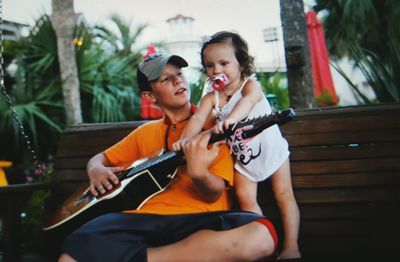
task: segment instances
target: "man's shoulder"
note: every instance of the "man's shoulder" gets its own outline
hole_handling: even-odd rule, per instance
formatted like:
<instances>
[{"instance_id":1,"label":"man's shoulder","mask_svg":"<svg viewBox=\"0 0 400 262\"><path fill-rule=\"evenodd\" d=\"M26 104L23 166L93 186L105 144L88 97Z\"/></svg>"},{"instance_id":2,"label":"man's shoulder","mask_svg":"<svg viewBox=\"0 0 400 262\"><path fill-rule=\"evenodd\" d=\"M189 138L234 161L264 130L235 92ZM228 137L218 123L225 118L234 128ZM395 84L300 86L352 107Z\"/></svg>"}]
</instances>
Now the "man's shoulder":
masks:
<instances>
[{"instance_id":1,"label":"man's shoulder","mask_svg":"<svg viewBox=\"0 0 400 262\"><path fill-rule=\"evenodd\" d=\"M134 139L141 139L153 137L155 134L161 132L163 124L163 120L162 119L158 119L156 120L150 120L144 123L132 130L126 138L127 139L129 140Z\"/></svg>"},{"instance_id":2,"label":"man's shoulder","mask_svg":"<svg viewBox=\"0 0 400 262\"><path fill-rule=\"evenodd\" d=\"M158 129L163 125L164 121L163 119L158 119L154 120L150 120L144 123L137 128L137 130L143 130Z\"/></svg>"}]
</instances>

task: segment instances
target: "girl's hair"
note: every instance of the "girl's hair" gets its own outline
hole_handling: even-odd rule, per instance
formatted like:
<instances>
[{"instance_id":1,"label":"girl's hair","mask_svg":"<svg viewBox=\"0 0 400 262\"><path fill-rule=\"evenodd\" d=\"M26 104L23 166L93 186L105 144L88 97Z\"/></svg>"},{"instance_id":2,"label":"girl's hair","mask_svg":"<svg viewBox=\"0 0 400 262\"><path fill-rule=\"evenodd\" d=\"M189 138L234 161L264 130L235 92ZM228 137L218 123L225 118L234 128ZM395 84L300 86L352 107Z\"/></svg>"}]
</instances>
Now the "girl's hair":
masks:
<instances>
[{"instance_id":1,"label":"girl's hair","mask_svg":"<svg viewBox=\"0 0 400 262\"><path fill-rule=\"evenodd\" d=\"M221 31L216 33L204 42L201 51L201 61L203 68L203 72L206 73L206 68L204 60L204 52L207 47L212 44L221 43L230 43L234 47L235 53L236 58L243 69L242 73L242 77L247 77L251 75L255 72L254 57L250 56L248 52L248 47L247 43L239 34L231 32L225 31Z\"/></svg>"}]
</instances>

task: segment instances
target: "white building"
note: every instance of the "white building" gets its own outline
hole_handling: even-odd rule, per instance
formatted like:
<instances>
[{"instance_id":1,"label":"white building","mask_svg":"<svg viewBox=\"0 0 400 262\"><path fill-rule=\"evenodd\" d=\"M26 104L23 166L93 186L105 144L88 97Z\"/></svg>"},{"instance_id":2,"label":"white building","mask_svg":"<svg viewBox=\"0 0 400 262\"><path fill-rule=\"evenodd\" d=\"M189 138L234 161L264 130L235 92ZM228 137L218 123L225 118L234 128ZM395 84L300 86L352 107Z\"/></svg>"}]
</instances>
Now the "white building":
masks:
<instances>
[{"instance_id":1,"label":"white building","mask_svg":"<svg viewBox=\"0 0 400 262\"><path fill-rule=\"evenodd\" d=\"M29 25L5 20L3 20L1 25L1 29L3 34L3 39L6 40L16 40L23 36L26 36L28 33L28 29Z\"/></svg>"},{"instance_id":2,"label":"white building","mask_svg":"<svg viewBox=\"0 0 400 262\"><path fill-rule=\"evenodd\" d=\"M165 40L166 46L167 51L172 54L176 54L181 56L185 58L189 64L189 67L185 71L187 77L189 81L197 81L201 73L200 72L201 67L200 50L201 36L199 32L194 28L194 18L179 14L174 17L170 18L166 21L169 25L169 31Z\"/></svg>"}]
</instances>

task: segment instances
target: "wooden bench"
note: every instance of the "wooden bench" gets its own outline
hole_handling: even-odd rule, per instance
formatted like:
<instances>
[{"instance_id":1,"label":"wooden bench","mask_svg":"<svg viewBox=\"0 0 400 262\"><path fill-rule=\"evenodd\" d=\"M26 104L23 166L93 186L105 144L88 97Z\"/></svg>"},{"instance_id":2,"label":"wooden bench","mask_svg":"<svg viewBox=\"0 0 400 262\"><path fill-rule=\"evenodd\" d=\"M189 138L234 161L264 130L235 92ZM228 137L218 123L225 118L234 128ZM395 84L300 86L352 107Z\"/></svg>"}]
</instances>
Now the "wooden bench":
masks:
<instances>
[{"instance_id":1,"label":"wooden bench","mask_svg":"<svg viewBox=\"0 0 400 262\"><path fill-rule=\"evenodd\" d=\"M292 178L296 198L301 211L300 242L301 250L305 258L321 261L384 261L397 257L400 229L399 223L400 210L400 104L357 107L350 107L304 110L297 110L297 118L281 128L290 145ZM268 186L268 180L260 186L259 199L267 216L271 216L279 224L278 214L271 196L265 197L270 192L265 190Z\"/></svg>"},{"instance_id":2,"label":"wooden bench","mask_svg":"<svg viewBox=\"0 0 400 262\"><path fill-rule=\"evenodd\" d=\"M296 110L297 115L295 119L280 128L290 145L292 177L295 194L301 211L301 222L299 243L305 261L315 260L320 261L378 261L382 258L394 258L399 241L400 198L400 104L384 105L303 110ZM79 184L87 179L85 167L89 158L116 142L144 122L122 122L124 123L88 124L68 127L62 135L56 157L54 178L56 183L45 207L50 211L55 210L66 196L70 195ZM282 235L278 210L267 180L259 184L259 202L264 212L277 226L279 234Z\"/></svg>"}]
</instances>

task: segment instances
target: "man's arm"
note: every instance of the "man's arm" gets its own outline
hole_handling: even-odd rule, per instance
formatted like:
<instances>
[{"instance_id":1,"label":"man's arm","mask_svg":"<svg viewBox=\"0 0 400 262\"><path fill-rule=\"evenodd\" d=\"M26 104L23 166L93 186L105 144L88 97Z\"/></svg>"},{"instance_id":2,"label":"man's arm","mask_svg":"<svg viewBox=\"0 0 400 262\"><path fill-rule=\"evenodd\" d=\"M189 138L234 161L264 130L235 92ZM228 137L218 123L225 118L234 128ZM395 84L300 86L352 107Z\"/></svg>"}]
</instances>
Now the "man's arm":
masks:
<instances>
[{"instance_id":1,"label":"man's arm","mask_svg":"<svg viewBox=\"0 0 400 262\"><path fill-rule=\"evenodd\" d=\"M222 178L210 173L209 168L218 155L220 147L223 142L214 143L209 149L208 147L208 143L211 133L209 130L200 134L182 146L186 159L188 173L192 180L198 192L206 201L213 202L219 198L225 189L225 182Z\"/></svg>"},{"instance_id":2,"label":"man's arm","mask_svg":"<svg viewBox=\"0 0 400 262\"><path fill-rule=\"evenodd\" d=\"M99 153L91 158L88 162L87 167L87 172L89 177L90 183L90 190L93 195L96 196L100 194L104 194L107 190L111 190L113 187L113 185L118 185L119 181L118 177L115 174L124 170L124 167L117 167L112 165L112 164L103 153Z\"/></svg>"}]
</instances>

